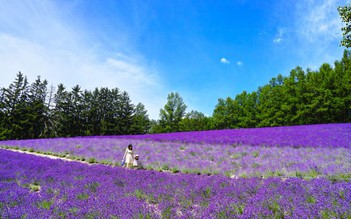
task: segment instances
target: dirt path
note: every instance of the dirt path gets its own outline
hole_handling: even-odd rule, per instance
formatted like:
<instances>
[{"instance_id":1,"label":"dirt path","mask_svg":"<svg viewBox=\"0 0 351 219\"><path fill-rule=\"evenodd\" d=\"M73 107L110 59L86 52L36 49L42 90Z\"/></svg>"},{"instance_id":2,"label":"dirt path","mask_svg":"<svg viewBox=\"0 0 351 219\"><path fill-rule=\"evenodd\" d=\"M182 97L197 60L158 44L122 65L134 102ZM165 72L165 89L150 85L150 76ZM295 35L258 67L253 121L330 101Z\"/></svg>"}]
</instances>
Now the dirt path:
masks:
<instances>
[{"instance_id":1,"label":"dirt path","mask_svg":"<svg viewBox=\"0 0 351 219\"><path fill-rule=\"evenodd\" d=\"M64 157L60 157L51 155L43 154L35 152L23 151L19 149L4 148L0 147L0 151L1 149L5 150L9 150L10 151L22 153L29 154L37 156L44 157L51 159L60 159L66 161L73 162L77 162L82 163L88 165L92 165L96 164L100 165L109 166L111 167L111 165L108 165L96 162L97 163L90 163L87 161L75 160ZM241 178L235 175L233 175L229 177L233 179L238 179ZM285 180L290 177L281 177L282 181L286 181ZM171 174L176 174L169 171L164 170L161 172L167 172ZM262 179L266 179L264 178L262 177Z\"/></svg>"},{"instance_id":2,"label":"dirt path","mask_svg":"<svg viewBox=\"0 0 351 219\"><path fill-rule=\"evenodd\" d=\"M35 152L23 151L19 149L18 150L14 149L10 149L0 148L0 149L16 152L22 153L29 154L37 156L44 157L52 159L60 159L66 161L74 162L78 162L90 165L94 164L94 163L90 163L86 161L76 160L70 159L65 157L61 157L50 155L38 153ZM96 163L95 164L98 164L102 165L104 164Z\"/></svg>"}]
</instances>

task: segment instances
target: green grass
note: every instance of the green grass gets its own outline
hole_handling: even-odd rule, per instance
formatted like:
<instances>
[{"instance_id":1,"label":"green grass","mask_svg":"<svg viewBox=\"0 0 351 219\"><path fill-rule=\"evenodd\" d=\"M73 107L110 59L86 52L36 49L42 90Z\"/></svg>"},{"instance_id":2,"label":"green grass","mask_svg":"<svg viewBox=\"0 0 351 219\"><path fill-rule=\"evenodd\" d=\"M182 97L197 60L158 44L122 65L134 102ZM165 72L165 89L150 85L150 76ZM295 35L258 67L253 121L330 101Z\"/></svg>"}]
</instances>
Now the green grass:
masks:
<instances>
[{"instance_id":1,"label":"green grass","mask_svg":"<svg viewBox=\"0 0 351 219\"><path fill-rule=\"evenodd\" d=\"M208 199L211 197L212 192L212 188L210 187L206 187L206 189L202 191L202 197Z\"/></svg>"},{"instance_id":2,"label":"green grass","mask_svg":"<svg viewBox=\"0 0 351 219\"><path fill-rule=\"evenodd\" d=\"M49 201L46 200L39 202L37 204L38 209L39 208L41 208L49 210L51 206L53 203L53 201Z\"/></svg>"},{"instance_id":3,"label":"green grass","mask_svg":"<svg viewBox=\"0 0 351 219\"><path fill-rule=\"evenodd\" d=\"M39 184L37 183L32 183L34 184L29 184L29 189L34 192L38 192L40 189L41 188Z\"/></svg>"},{"instance_id":4,"label":"green grass","mask_svg":"<svg viewBox=\"0 0 351 219\"><path fill-rule=\"evenodd\" d=\"M89 159L88 157L88 163L92 163L90 164L94 163L97 163L96 159L94 157L90 157Z\"/></svg>"},{"instance_id":5,"label":"green grass","mask_svg":"<svg viewBox=\"0 0 351 219\"><path fill-rule=\"evenodd\" d=\"M170 169L168 164L163 164L165 165L162 165L161 169L162 167L162 170L168 171Z\"/></svg>"},{"instance_id":6,"label":"green grass","mask_svg":"<svg viewBox=\"0 0 351 219\"><path fill-rule=\"evenodd\" d=\"M257 158L259 155L260 154L256 151L255 150L252 154L253 157Z\"/></svg>"},{"instance_id":7,"label":"green grass","mask_svg":"<svg viewBox=\"0 0 351 219\"><path fill-rule=\"evenodd\" d=\"M89 197L89 195L85 193L81 193L79 194L75 197L79 200L87 200Z\"/></svg>"},{"instance_id":8,"label":"green grass","mask_svg":"<svg viewBox=\"0 0 351 219\"><path fill-rule=\"evenodd\" d=\"M179 171L179 169L175 167L174 166L171 170L172 173L178 173Z\"/></svg>"},{"instance_id":9,"label":"green grass","mask_svg":"<svg viewBox=\"0 0 351 219\"><path fill-rule=\"evenodd\" d=\"M85 188L87 188L92 192L96 192L98 187L100 186L100 183L96 182L92 182L92 183L85 184Z\"/></svg>"},{"instance_id":10,"label":"green grass","mask_svg":"<svg viewBox=\"0 0 351 219\"><path fill-rule=\"evenodd\" d=\"M311 195L309 195L308 197L307 195L306 202L311 204L315 204L316 202L315 198Z\"/></svg>"}]
</instances>

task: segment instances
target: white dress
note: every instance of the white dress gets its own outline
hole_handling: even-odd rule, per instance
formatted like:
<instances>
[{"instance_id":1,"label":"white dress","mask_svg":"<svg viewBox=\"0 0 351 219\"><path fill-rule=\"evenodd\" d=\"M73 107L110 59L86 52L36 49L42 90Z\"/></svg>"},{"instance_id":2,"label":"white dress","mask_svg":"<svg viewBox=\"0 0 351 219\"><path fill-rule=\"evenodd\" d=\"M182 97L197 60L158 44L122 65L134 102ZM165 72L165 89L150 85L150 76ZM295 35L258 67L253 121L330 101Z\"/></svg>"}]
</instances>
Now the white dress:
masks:
<instances>
[{"instance_id":1,"label":"white dress","mask_svg":"<svg viewBox=\"0 0 351 219\"><path fill-rule=\"evenodd\" d=\"M133 167L137 169L143 169L143 167L140 161L141 160L138 160L134 159L133 163Z\"/></svg>"},{"instance_id":2,"label":"white dress","mask_svg":"<svg viewBox=\"0 0 351 219\"><path fill-rule=\"evenodd\" d=\"M125 161L125 163L133 163L134 159L134 157L133 150L130 150L127 148L124 155Z\"/></svg>"}]
</instances>

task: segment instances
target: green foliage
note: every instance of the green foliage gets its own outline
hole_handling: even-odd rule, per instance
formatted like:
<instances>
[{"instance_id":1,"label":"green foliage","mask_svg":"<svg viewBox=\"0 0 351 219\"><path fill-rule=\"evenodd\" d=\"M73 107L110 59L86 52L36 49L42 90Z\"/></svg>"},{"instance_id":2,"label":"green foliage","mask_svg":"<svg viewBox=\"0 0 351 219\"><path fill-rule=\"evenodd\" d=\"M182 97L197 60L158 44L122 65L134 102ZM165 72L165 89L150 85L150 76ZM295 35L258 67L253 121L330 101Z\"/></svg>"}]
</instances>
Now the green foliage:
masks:
<instances>
[{"instance_id":1,"label":"green foliage","mask_svg":"<svg viewBox=\"0 0 351 219\"><path fill-rule=\"evenodd\" d=\"M245 91L234 98L219 99L213 113L212 126L217 129L254 127L277 126L283 126L307 124L346 122L351 122L351 52L345 49L342 61L336 61L333 68L330 64L322 64L318 71L304 70L298 66L292 70L288 76L279 75L275 78L272 78L269 83L258 88L258 90L249 94Z\"/></svg>"},{"instance_id":2,"label":"green foliage","mask_svg":"<svg viewBox=\"0 0 351 219\"><path fill-rule=\"evenodd\" d=\"M273 202L272 200L272 202L268 204L268 209L272 211L274 215L274 218L284 218L284 211L283 213L279 204L275 199Z\"/></svg>"},{"instance_id":3,"label":"green foliage","mask_svg":"<svg viewBox=\"0 0 351 219\"><path fill-rule=\"evenodd\" d=\"M85 188L89 189L91 192L96 192L98 187L100 186L100 183L96 182L91 182L93 183L89 183L85 185Z\"/></svg>"},{"instance_id":4,"label":"green foliage","mask_svg":"<svg viewBox=\"0 0 351 219\"><path fill-rule=\"evenodd\" d=\"M134 194L136 198L140 199L141 200L145 199L145 195L143 191L138 189L139 190L135 190Z\"/></svg>"},{"instance_id":5,"label":"green foliage","mask_svg":"<svg viewBox=\"0 0 351 219\"><path fill-rule=\"evenodd\" d=\"M37 183L32 183L34 184L29 184L29 189L34 192L38 192L40 189L40 185Z\"/></svg>"},{"instance_id":6,"label":"green foliage","mask_svg":"<svg viewBox=\"0 0 351 219\"><path fill-rule=\"evenodd\" d=\"M163 164L161 168L163 170L168 171L170 169L168 164Z\"/></svg>"},{"instance_id":7,"label":"green foliage","mask_svg":"<svg viewBox=\"0 0 351 219\"><path fill-rule=\"evenodd\" d=\"M174 166L171 170L172 173L178 173L179 171L179 169L175 167Z\"/></svg>"},{"instance_id":8,"label":"green foliage","mask_svg":"<svg viewBox=\"0 0 351 219\"><path fill-rule=\"evenodd\" d=\"M345 26L341 28L343 34L343 38L341 41L341 45L346 47L347 48L351 47L351 9L351 5L346 5L342 7L338 7L338 10L340 17L344 23L345 25Z\"/></svg>"},{"instance_id":9,"label":"green foliage","mask_svg":"<svg viewBox=\"0 0 351 219\"><path fill-rule=\"evenodd\" d=\"M254 156L256 159L259 155L259 152L255 151L252 153L253 158Z\"/></svg>"},{"instance_id":10,"label":"green foliage","mask_svg":"<svg viewBox=\"0 0 351 219\"><path fill-rule=\"evenodd\" d=\"M97 163L96 159L94 157L90 157L89 159L88 157L88 163Z\"/></svg>"},{"instance_id":11,"label":"green foliage","mask_svg":"<svg viewBox=\"0 0 351 219\"><path fill-rule=\"evenodd\" d=\"M164 219L168 219L172 218L172 207L170 206L166 208L162 213L162 218Z\"/></svg>"},{"instance_id":12,"label":"green foliage","mask_svg":"<svg viewBox=\"0 0 351 219\"><path fill-rule=\"evenodd\" d=\"M47 80L41 81L39 76L34 84L29 84L26 77L19 71L14 82L10 84L9 88L2 88L0 94L1 94L0 101L0 129L1 139L11 139L34 138L40 137L41 134L44 128L43 120L44 120L46 110L45 105L46 88Z\"/></svg>"},{"instance_id":13,"label":"green foliage","mask_svg":"<svg viewBox=\"0 0 351 219\"><path fill-rule=\"evenodd\" d=\"M77 216L79 211L80 210L76 207L73 207L68 210L68 211L74 215L75 216Z\"/></svg>"},{"instance_id":14,"label":"green foliage","mask_svg":"<svg viewBox=\"0 0 351 219\"><path fill-rule=\"evenodd\" d=\"M79 200L87 200L89 197L89 195L85 193L81 193L79 194L75 197Z\"/></svg>"},{"instance_id":15,"label":"green foliage","mask_svg":"<svg viewBox=\"0 0 351 219\"><path fill-rule=\"evenodd\" d=\"M211 196L212 192L212 188L210 187L206 187L206 189L202 191L201 195L202 195L203 198L209 199Z\"/></svg>"},{"instance_id":16,"label":"green foliage","mask_svg":"<svg viewBox=\"0 0 351 219\"><path fill-rule=\"evenodd\" d=\"M173 92L169 94L168 93L167 102L163 109L160 109L160 119L158 125L161 126L157 128L157 131L159 128L161 132L175 132L180 131L179 124L183 118L185 114L185 111L187 107L183 100L178 93L173 93Z\"/></svg>"},{"instance_id":17,"label":"green foliage","mask_svg":"<svg viewBox=\"0 0 351 219\"><path fill-rule=\"evenodd\" d=\"M188 113L187 113L183 119L179 122L179 130L182 131L199 131L206 130L210 129L210 119L203 114L203 113L196 111L192 111Z\"/></svg>"},{"instance_id":18,"label":"green foliage","mask_svg":"<svg viewBox=\"0 0 351 219\"><path fill-rule=\"evenodd\" d=\"M131 129L133 134L145 134L149 132L151 125L150 119L148 117L147 112L144 105L142 103L138 103L135 108L135 110L132 116L132 124Z\"/></svg>"},{"instance_id":19,"label":"green foliage","mask_svg":"<svg viewBox=\"0 0 351 219\"><path fill-rule=\"evenodd\" d=\"M0 140L13 139L31 139L43 137L64 137L94 135L138 134L143 134L149 132L150 122L145 108L140 102L136 107L132 104L129 96L127 92L121 92L118 88L112 89L104 88L96 89L92 92L87 90L83 91L79 85L74 86L71 91L67 90L63 84L59 84L55 94L53 85L48 91L46 80L42 81L39 76L33 84L29 84L26 77L19 71L14 82L7 88L0 88Z\"/></svg>"},{"instance_id":20,"label":"green foliage","mask_svg":"<svg viewBox=\"0 0 351 219\"><path fill-rule=\"evenodd\" d=\"M310 204L315 204L316 202L315 198L311 195L308 195L306 199L306 202Z\"/></svg>"},{"instance_id":21,"label":"green foliage","mask_svg":"<svg viewBox=\"0 0 351 219\"><path fill-rule=\"evenodd\" d=\"M53 201L49 201L43 200L45 201L38 202L37 205L38 208L41 208L49 210L51 206L53 203Z\"/></svg>"}]
</instances>

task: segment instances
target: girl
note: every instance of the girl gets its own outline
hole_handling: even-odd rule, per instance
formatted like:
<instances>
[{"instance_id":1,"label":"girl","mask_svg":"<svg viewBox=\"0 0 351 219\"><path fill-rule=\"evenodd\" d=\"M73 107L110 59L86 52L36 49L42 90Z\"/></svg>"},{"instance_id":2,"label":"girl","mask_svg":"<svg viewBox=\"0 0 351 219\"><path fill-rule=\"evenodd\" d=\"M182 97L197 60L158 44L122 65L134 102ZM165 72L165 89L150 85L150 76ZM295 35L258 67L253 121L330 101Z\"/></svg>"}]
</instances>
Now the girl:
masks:
<instances>
[{"instance_id":1,"label":"girl","mask_svg":"<svg viewBox=\"0 0 351 219\"><path fill-rule=\"evenodd\" d=\"M133 166L134 156L132 144L129 144L128 147L125 152L123 158L124 163L125 161L125 166L128 168L132 168Z\"/></svg>"}]
</instances>

